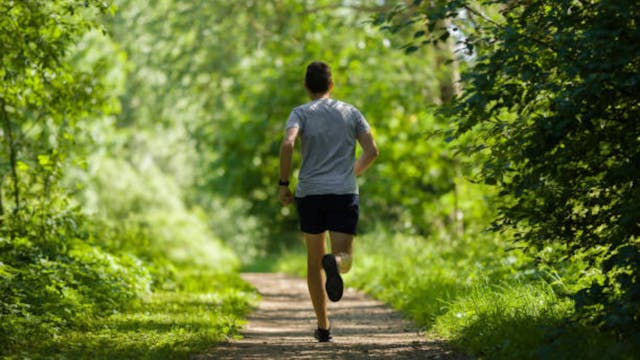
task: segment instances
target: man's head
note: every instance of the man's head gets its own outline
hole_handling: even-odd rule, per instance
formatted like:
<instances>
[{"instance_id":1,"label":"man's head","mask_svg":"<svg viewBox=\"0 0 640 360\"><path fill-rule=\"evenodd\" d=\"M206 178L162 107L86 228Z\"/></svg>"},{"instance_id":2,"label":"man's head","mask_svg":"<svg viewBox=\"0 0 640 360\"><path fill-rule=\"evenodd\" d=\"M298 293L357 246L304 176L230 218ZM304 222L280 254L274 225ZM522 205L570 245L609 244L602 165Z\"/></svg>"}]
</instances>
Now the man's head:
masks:
<instances>
[{"instance_id":1,"label":"man's head","mask_svg":"<svg viewBox=\"0 0 640 360\"><path fill-rule=\"evenodd\" d=\"M305 86L310 93L315 94L324 94L328 92L332 89L333 85L332 76L330 68L326 63L318 61L309 64L306 71L305 80Z\"/></svg>"}]
</instances>

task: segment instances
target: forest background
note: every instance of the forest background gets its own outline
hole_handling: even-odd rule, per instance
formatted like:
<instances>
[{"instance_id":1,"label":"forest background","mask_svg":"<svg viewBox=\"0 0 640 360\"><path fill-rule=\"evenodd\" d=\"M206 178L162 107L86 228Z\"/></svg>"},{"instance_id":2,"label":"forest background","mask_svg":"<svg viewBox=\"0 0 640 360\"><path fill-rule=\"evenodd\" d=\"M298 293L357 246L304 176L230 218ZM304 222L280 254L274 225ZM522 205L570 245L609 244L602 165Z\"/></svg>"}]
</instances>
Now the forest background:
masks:
<instances>
[{"instance_id":1,"label":"forest background","mask_svg":"<svg viewBox=\"0 0 640 360\"><path fill-rule=\"evenodd\" d=\"M403 310L430 334L450 340L458 349L482 358L631 358L640 343L639 235L640 231L638 92L640 34L638 26L640 8L635 1L320 1L290 0L252 1L123 1L25 0L0 3L0 125L0 354L9 356L168 357L191 354L236 333L256 294L236 275L241 269L304 272L304 259L294 210L277 204L278 148L290 109L307 101L302 82L305 65L318 58L332 65L336 87L333 96L358 106L371 123L382 155L360 180L362 216L354 269L346 281Z\"/></svg>"}]
</instances>

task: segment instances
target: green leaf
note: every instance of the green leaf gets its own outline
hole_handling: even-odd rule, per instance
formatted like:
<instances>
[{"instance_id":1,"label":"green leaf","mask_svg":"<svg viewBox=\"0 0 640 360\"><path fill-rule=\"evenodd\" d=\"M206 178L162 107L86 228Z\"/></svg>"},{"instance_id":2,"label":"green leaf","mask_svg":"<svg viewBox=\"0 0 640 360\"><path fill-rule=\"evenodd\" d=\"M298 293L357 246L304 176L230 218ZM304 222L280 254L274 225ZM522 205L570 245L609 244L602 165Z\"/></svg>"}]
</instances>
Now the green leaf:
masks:
<instances>
[{"instance_id":1,"label":"green leaf","mask_svg":"<svg viewBox=\"0 0 640 360\"><path fill-rule=\"evenodd\" d=\"M419 47L414 45L412 45L405 48L405 52L406 54L410 54L419 50Z\"/></svg>"},{"instance_id":2,"label":"green leaf","mask_svg":"<svg viewBox=\"0 0 640 360\"><path fill-rule=\"evenodd\" d=\"M38 163L43 166L46 166L51 164L50 157L47 155L38 155Z\"/></svg>"},{"instance_id":3,"label":"green leaf","mask_svg":"<svg viewBox=\"0 0 640 360\"><path fill-rule=\"evenodd\" d=\"M21 161L18 161L16 166L17 170L22 171L26 171L30 169L29 165Z\"/></svg>"}]
</instances>

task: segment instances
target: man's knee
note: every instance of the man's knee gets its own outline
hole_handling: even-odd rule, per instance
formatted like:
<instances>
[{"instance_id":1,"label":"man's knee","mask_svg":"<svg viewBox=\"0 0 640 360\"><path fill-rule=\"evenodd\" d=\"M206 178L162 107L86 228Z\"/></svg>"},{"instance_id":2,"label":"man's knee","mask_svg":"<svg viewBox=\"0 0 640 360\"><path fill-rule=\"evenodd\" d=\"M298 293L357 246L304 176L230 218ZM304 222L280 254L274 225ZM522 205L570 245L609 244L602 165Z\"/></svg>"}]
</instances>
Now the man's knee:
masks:
<instances>
[{"instance_id":1,"label":"man's knee","mask_svg":"<svg viewBox=\"0 0 640 360\"><path fill-rule=\"evenodd\" d=\"M342 273L346 273L351 269L352 263L352 256L348 254L344 253L340 254L339 255L340 259L339 266L339 271Z\"/></svg>"}]
</instances>

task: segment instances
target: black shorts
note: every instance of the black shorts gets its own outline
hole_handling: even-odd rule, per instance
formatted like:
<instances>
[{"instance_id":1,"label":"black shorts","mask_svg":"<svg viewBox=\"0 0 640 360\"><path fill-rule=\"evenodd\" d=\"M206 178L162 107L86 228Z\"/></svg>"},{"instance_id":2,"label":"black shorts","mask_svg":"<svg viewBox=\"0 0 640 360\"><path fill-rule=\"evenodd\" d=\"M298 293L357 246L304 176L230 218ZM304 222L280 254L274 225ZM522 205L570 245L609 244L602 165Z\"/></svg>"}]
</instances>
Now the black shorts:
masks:
<instances>
[{"instance_id":1,"label":"black shorts","mask_svg":"<svg viewBox=\"0 0 640 360\"><path fill-rule=\"evenodd\" d=\"M359 214L359 196L354 194L342 195L328 194L330 195L312 195L299 198L295 197L296 207L298 212L301 232L313 234L318 234L327 230L355 235Z\"/></svg>"}]
</instances>

